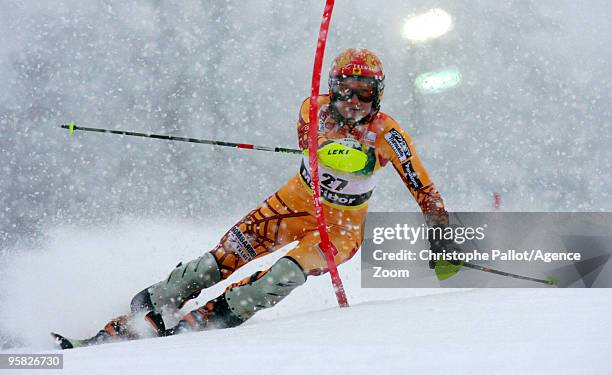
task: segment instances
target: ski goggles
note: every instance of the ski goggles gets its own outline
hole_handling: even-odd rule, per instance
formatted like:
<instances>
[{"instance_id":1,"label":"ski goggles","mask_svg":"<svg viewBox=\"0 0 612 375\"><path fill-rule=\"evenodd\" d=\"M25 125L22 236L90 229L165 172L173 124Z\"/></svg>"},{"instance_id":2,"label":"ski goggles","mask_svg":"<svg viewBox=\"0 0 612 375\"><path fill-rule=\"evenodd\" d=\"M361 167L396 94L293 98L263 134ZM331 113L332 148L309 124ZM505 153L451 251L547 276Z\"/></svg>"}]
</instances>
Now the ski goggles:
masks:
<instances>
[{"instance_id":1,"label":"ski goggles","mask_svg":"<svg viewBox=\"0 0 612 375\"><path fill-rule=\"evenodd\" d=\"M366 82L358 80L336 80L332 85L332 91L335 100L349 101L355 94L359 100L363 102L372 102L378 95L376 84L371 82Z\"/></svg>"}]
</instances>

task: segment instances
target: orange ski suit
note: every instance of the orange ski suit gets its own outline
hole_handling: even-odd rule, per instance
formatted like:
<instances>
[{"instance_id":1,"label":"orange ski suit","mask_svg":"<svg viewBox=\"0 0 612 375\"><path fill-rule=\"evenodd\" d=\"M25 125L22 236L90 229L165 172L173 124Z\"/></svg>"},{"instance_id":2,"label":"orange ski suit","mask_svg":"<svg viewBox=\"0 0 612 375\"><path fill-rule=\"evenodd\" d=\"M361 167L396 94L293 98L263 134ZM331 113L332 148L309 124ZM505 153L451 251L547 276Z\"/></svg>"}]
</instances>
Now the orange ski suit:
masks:
<instances>
[{"instance_id":1,"label":"orange ski suit","mask_svg":"<svg viewBox=\"0 0 612 375\"><path fill-rule=\"evenodd\" d=\"M320 95L319 100L319 119L318 130L319 144L332 140L349 140L369 156L365 169L352 173L339 172L320 164L319 169L321 192L328 233L331 241L337 250L335 260L338 265L351 258L358 250L362 242L365 218L368 208L368 201L376 185L378 171L390 162L396 170L424 213L430 225L448 225L448 217L441 197L420 160L410 137L391 117L379 111L367 124L356 126L350 131L346 126L340 126L331 116L330 100L328 95ZM308 167L308 157L304 156L299 172L275 193L250 212L225 234L218 245L211 251L220 267L222 280L229 277L235 270L251 260L271 253L294 241L298 241L298 245L285 255L295 260L307 275L317 275L326 272L326 261L318 245L320 241L310 186L310 173ZM309 99L302 103L297 129L300 149L308 149L309 113ZM238 284L253 282L249 276Z\"/></svg>"}]
</instances>

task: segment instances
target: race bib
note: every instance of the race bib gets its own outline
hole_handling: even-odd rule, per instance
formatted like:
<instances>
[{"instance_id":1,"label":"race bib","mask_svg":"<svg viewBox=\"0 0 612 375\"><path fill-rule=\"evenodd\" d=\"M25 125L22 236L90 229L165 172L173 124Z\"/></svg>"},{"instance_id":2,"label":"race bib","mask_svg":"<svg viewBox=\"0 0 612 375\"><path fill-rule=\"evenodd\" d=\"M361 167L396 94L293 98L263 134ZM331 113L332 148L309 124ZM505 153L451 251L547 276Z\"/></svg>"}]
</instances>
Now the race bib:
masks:
<instances>
[{"instance_id":1,"label":"race bib","mask_svg":"<svg viewBox=\"0 0 612 375\"><path fill-rule=\"evenodd\" d=\"M337 205L349 207L354 207L359 206L367 202L371 196L377 184L377 175L359 176L352 174L339 172L320 164L319 167L319 182L322 198L328 202ZM308 162L308 158L304 156L300 168L300 175L303 181L309 186L311 186L311 177L309 168L307 166Z\"/></svg>"}]
</instances>

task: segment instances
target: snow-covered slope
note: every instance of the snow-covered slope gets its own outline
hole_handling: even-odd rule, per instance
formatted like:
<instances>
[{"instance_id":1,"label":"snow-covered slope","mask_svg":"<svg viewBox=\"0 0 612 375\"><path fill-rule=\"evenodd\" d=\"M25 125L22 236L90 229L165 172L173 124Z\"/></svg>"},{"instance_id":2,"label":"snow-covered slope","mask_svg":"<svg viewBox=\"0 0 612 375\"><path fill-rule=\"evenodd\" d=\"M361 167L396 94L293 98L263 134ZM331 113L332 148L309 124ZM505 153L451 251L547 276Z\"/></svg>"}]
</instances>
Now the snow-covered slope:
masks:
<instances>
[{"instance_id":1,"label":"snow-covered slope","mask_svg":"<svg viewBox=\"0 0 612 375\"><path fill-rule=\"evenodd\" d=\"M243 326L231 329L198 333L160 339L152 339L65 351L63 374L100 374L215 373L240 374L264 372L301 374L430 373L601 373L610 368L607 357L612 349L612 294L609 290L503 289L472 290L390 289L361 289L359 285L359 261L355 259L340 268L352 306L347 309L337 309L327 276L309 278L307 285L297 290L277 307L261 312ZM195 223L126 221L109 228L57 228L49 232L49 238L44 248L6 257L1 274L3 304L0 310L0 330L22 343L4 352L50 352L54 350L48 331L54 330L76 337L94 333L112 316L124 312L133 293L164 275L180 260L195 256L215 243L227 222L206 225ZM263 267L273 260L264 259L251 265L235 278ZM210 290L198 299L199 303L219 292L221 286Z\"/></svg>"},{"instance_id":2,"label":"snow-covered slope","mask_svg":"<svg viewBox=\"0 0 612 375\"><path fill-rule=\"evenodd\" d=\"M279 374L364 374L437 373L442 374L517 373L584 374L606 373L610 368L608 357L612 346L609 334L612 330L612 302L595 303L598 292L582 290L475 290L441 295L422 296L392 301L372 301L343 309L333 308L267 321L261 321L232 329L197 333L160 339L153 339L66 351L64 374L86 374L135 373L141 374L186 373L216 373L239 374L268 373Z\"/></svg>"}]
</instances>

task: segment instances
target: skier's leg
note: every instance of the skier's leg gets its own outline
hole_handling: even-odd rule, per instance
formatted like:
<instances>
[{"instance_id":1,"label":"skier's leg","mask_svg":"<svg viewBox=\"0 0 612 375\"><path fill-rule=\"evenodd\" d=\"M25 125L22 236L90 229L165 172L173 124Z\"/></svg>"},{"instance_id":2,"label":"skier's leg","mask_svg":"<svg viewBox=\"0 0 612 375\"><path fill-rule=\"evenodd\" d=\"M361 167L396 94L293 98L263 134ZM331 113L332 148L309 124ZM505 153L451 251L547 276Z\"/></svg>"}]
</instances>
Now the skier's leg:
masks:
<instances>
[{"instance_id":1,"label":"skier's leg","mask_svg":"<svg viewBox=\"0 0 612 375\"><path fill-rule=\"evenodd\" d=\"M218 245L209 253L187 263L180 263L170 274L167 278L143 290L134 297L131 303L132 313L153 311L159 313L165 307L175 310L180 309L187 301L198 296L201 290L207 288L228 277L236 270L253 259L266 255L299 238L302 234L301 229L305 227L304 222L310 216L307 212L295 210L288 206L277 192L264 201L260 206L253 210L227 232L221 239Z\"/></svg>"},{"instance_id":2,"label":"skier's leg","mask_svg":"<svg viewBox=\"0 0 612 375\"><path fill-rule=\"evenodd\" d=\"M259 310L272 307L281 301L293 290L306 282L306 275L300 266L292 259L288 257L282 257L271 268L265 271L259 271L237 283L231 285L218 297L208 302L204 306L192 311L183 317L175 327L167 331L166 334L174 334L192 331L233 327L241 324L252 316Z\"/></svg>"},{"instance_id":3,"label":"skier's leg","mask_svg":"<svg viewBox=\"0 0 612 375\"><path fill-rule=\"evenodd\" d=\"M259 310L275 306L297 287L304 284L308 275L318 275L327 272L327 265L319 247L320 238L317 232L312 231L302 238L297 247L288 252L286 256L280 259L269 269L263 272L259 271L237 283L230 285L223 294L207 303L202 307L192 311L183 317L176 327L166 331L166 335L215 328L225 328L239 325L251 317ZM329 229L330 238L334 244L337 251L335 258L337 265L349 259L358 251L362 236L361 229L358 225L354 231L347 231L345 227L331 225Z\"/></svg>"},{"instance_id":4,"label":"skier's leg","mask_svg":"<svg viewBox=\"0 0 612 375\"><path fill-rule=\"evenodd\" d=\"M308 276L317 276L322 274L328 272L328 269L324 254L320 247L320 239L317 232L315 235L310 235L305 237L298 246L288 252L286 256L290 257L296 261ZM362 226L356 225L349 230L345 226L329 225L327 229L330 240L334 246L336 252L334 255L335 264L339 265L351 259L357 252L361 246L362 236Z\"/></svg>"},{"instance_id":5,"label":"skier's leg","mask_svg":"<svg viewBox=\"0 0 612 375\"><path fill-rule=\"evenodd\" d=\"M190 299L197 297L202 289L207 288L215 284L221 280L221 274L216 260L212 253L209 252L196 259L186 263L179 263L165 280L159 282L139 292L131 301L131 309L132 313L155 311L160 313L164 307L168 307L178 310Z\"/></svg>"},{"instance_id":6,"label":"skier's leg","mask_svg":"<svg viewBox=\"0 0 612 375\"><path fill-rule=\"evenodd\" d=\"M129 339L141 336L132 327L136 323L141 323L140 319L131 318L145 314L145 319L153 330L153 334L161 334L165 329L161 313L162 309L178 310L189 300L196 297L202 289L209 287L228 277L236 270L251 260L268 254L289 243L302 237L306 228L315 226L314 218L308 213L302 210L292 208L290 200L282 189L248 214L225 234L218 245L211 251L194 260L177 266L167 278L143 290L132 299L130 316L116 318L98 333L104 337ZM108 335L107 328L113 333Z\"/></svg>"},{"instance_id":7,"label":"skier's leg","mask_svg":"<svg viewBox=\"0 0 612 375\"><path fill-rule=\"evenodd\" d=\"M301 239L307 231L316 230L316 219L303 208L303 202L294 202L291 198L291 185L289 184L269 198L259 207L252 211L224 235L219 244L212 251L219 266L222 279L226 279L242 266L253 259L269 254L291 242Z\"/></svg>"}]
</instances>

